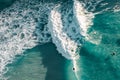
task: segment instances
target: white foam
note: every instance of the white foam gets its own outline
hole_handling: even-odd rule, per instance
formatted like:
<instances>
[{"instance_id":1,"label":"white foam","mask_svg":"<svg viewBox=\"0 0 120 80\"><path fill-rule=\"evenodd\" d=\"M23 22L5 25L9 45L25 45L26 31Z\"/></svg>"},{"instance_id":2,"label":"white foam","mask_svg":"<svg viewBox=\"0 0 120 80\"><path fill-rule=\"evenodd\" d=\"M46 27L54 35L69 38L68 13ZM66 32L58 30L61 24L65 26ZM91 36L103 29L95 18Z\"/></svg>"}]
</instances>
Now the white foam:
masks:
<instances>
[{"instance_id":1,"label":"white foam","mask_svg":"<svg viewBox=\"0 0 120 80\"><path fill-rule=\"evenodd\" d=\"M92 18L94 17L92 13L86 11L80 2L75 0L74 3L73 7L73 11L74 15L72 17L68 19L68 17L71 17L69 16L68 15L73 12L71 10L67 11L66 12L68 13L64 14L66 13L64 12L61 12L60 8L61 10L61 5L56 6L51 12L49 16L49 22L48 26L52 26L50 27L49 28L52 36L53 44L54 42L57 47L57 50L64 56L69 59L72 59L73 60L75 55L78 55L78 53L76 53L76 51L78 47L79 44L81 47L81 43L80 39L84 38L81 36L84 36L87 40L88 38L87 32L88 28L92 25ZM71 30L74 29L73 31Z\"/></svg>"},{"instance_id":2,"label":"white foam","mask_svg":"<svg viewBox=\"0 0 120 80\"><path fill-rule=\"evenodd\" d=\"M75 58L77 46L77 43L76 43L67 36L66 32L63 31L63 27L65 27L61 24L63 24L61 18L61 13L59 11L60 5L58 6L53 10L51 12L49 16L49 22L48 26L50 26L50 30L53 42L57 47L57 49L62 55L68 59L73 59L74 56Z\"/></svg>"},{"instance_id":3,"label":"white foam","mask_svg":"<svg viewBox=\"0 0 120 80\"><path fill-rule=\"evenodd\" d=\"M81 2L77 0L74 0L74 4L73 9L74 7L73 11L74 9L74 14L76 17L76 22L78 23L80 31L80 34L86 38L84 39L90 42L95 44L99 44L101 40L101 36L93 36L95 34L96 35L96 32L92 32L95 33L91 35L92 34L88 34L88 30L91 26L92 28L93 22L93 18L94 20L95 13L89 12L85 9L83 5L84 3ZM98 38L95 38L96 37Z\"/></svg>"},{"instance_id":4,"label":"white foam","mask_svg":"<svg viewBox=\"0 0 120 80\"><path fill-rule=\"evenodd\" d=\"M68 59L71 59L73 62L73 66L74 66L76 70L75 74L78 75L76 74L79 69L76 63L76 60L80 59L79 58L79 53L77 52L78 46L78 45L81 46L81 40L80 42L76 40L84 39L83 38L83 37L88 40L88 36L87 32L88 28L92 25L92 20L94 17L94 15L86 10L84 8L80 2L75 0L74 3L73 8L73 14L74 14L71 18L67 18L71 16L67 16L72 13L72 11L71 10L67 11L66 15L65 12L61 12L61 5L56 6L51 12L49 16L49 24L48 22L49 29L51 33L53 43L56 45L57 49L62 55ZM72 32L73 27L74 29Z\"/></svg>"},{"instance_id":5,"label":"white foam","mask_svg":"<svg viewBox=\"0 0 120 80\"><path fill-rule=\"evenodd\" d=\"M113 9L114 12L119 12L120 10L120 6L119 5L115 5Z\"/></svg>"},{"instance_id":6,"label":"white foam","mask_svg":"<svg viewBox=\"0 0 120 80\"><path fill-rule=\"evenodd\" d=\"M74 7L73 11L74 9L74 14L76 17L76 19L80 27L80 33L84 36L86 37L87 35L87 31L89 27L93 24L92 21L93 17L94 19L94 14L89 12L85 9L84 8L82 5L82 3L78 2L80 1L74 0L74 4L73 9Z\"/></svg>"},{"instance_id":7,"label":"white foam","mask_svg":"<svg viewBox=\"0 0 120 80\"><path fill-rule=\"evenodd\" d=\"M52 40L55 45L56 45L57 49L65 58L73 60L73 65L76 69L76 73L79 70L77 66L76 59L80 59L78 58L80 57L77 52L78 46L82 47L81 46L82 44L82 40L84 40L84 39L90 42L95 44L99 44L101 39L101 36L96 32L95 31L89 34L88 35L88 30L93 24L92 19L93 21L94 15L97 13L88 12L88 8L89 10L92 5L93 7L93 9L90 11L94 11L97 4L101 2L102 0L99 1L93 6L92 3L90 2L91 5L86 8L87 9L84 8L85 4L77 0L73 0L74 4L73 5L73 9L71 9L67 11L65 11L65 13L61 11L61 5L55 6L54 4L48 3L42 3L36 0L37 1L27 0L19 0L21 1L16 1L11 7L7 8L0 13L0 79L4 73L6 73L7 70L6 65L12 62L15 56L16 55L20 55L27 49L29 49L35 46L40 43L41 44L48 42L50 42L52 37ZM70 14L73 13L72 17L70 18L69 14ZM108 4L106 4L101 5L104 6ZM54 7L54 8L52 11L51 9ZM48 13L49 15L49 20L48 17ZM98 36L100 37L95 37ZM50 11L50 15L49 13ZM50 35L51 33L51 37Z\"/></svg>"},{"instance_id":8,"label":"white foam","mask_svg":"<svg viewBox=\"0 0 120 80\"><path fill-rule=\"evenodd\" d=\"M48 4L37 3L31 0L24 2L24 0L19 1L15 2L12 6L8 8L3 10L0 14L0 80L5 80L3 76L7 71L9 69L5 66L11 63L16 55L20 55L27 49L29 49L37 45L38 45L39 42L41 44L52 41L51 40L51 36L46 36L49 35L49 32L46 25L47 20L46 22L43 20L45 19L48 17L46 17L41 14L47 15L51 8L52 8L52 4L48 5ZM41 28L43 28L42 30L41 32ZM36 8L37 6L37 10ZM44 19L42 18L44 17ZM31 5L32 4L34 5ZM37 20L39 21L36 21Z\"/></svg>"}]
</instances>

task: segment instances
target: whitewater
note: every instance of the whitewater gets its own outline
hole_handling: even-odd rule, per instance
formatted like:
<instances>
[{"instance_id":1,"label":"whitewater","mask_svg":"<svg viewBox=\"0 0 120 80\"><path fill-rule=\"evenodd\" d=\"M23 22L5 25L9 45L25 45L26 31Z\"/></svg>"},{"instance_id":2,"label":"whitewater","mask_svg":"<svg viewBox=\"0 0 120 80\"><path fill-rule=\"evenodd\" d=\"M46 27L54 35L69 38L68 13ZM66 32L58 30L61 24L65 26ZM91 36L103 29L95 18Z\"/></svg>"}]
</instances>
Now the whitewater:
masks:
<instances>
[{"instance_id":1,"label":"whitewater","mask_svg":"<svg viewBox=\"0 0 120 80\"><path fill-rule=\"evenodd\" d=\"M81 80L78 78L77 71L81 70L77 67L77 62L80 58L79 52L81 48L85 41L88 41L96 45L100 44L101 40L101 35L98 35L98 33L94 31L90 34L88 34L89 27L90 28L93 24L93 20L96 14L100 14L101 12L101 11L97 12L98 11L94 12L91 11L95 11L95 6L101 2L103 0L97 1L96 0L96 4L92 5L92 3L87 7L86 7L87 2L77 1L79 0L72 0L73 4L72 6L68 5L69 8L63 9L64 5L66 5L67 4L61 5L64 3L57 3L59 4L41 2L38 0L35 1L31 0L18 0L20 1L15 1L13 5L8 8L5 9L0 12L0 80L6 80L8 79L4 77L4 75L9 69L7 65L12 63L13 62L16 55L22 55L25 50L30 49L38 45L44 45L44 43L53 42L56 46L59 53L66 58L72 60L73 64L73 66L75 69L75 73L77 80ZM115 6L113 11L118 11L118 8L117 10ZM102 12L107 10L109 10L107 8L103 9ZM101 5L103 6L108 5L105 3ZM94 36L91 35L95 34L94 35ZM89 8L92 7L91 9Z\"/></svg>"}]
</instances>

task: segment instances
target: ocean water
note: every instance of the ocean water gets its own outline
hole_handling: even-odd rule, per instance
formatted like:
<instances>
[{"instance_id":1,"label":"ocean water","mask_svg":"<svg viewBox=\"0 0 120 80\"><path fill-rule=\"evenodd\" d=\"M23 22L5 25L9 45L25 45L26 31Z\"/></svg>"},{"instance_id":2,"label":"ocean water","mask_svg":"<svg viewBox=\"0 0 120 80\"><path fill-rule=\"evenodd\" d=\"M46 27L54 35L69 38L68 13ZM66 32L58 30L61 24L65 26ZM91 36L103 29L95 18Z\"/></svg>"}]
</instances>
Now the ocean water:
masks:
<instances>
[{"instance_id":1,"label":"ocean water","mask_svg":"<svg viewBox=\"0 0 120 80\"><path fill-rule=\"evenodd\" d=\"M116 0L5 0L0 2L0 80L120 80L120 40L120 1Z\"/></svg>"},{"instance_id":2,"label":"ocean water","mask_svg":"<svg viewBox=\"0 0 120 80\"><path fill-rule=\"evenodd\" d=\"M65 58L58 54L58 53L54 44L52 43L46 43L48 44L40 45L39 45L29 50L27 50L24 54L24 56L17 56L14 62L13 63L13 64L8 65L10 68L6 75L6 77L9 77L9 80L66 80L65 68L65 64L67 60Z\"/></svg>"}]
</instances>

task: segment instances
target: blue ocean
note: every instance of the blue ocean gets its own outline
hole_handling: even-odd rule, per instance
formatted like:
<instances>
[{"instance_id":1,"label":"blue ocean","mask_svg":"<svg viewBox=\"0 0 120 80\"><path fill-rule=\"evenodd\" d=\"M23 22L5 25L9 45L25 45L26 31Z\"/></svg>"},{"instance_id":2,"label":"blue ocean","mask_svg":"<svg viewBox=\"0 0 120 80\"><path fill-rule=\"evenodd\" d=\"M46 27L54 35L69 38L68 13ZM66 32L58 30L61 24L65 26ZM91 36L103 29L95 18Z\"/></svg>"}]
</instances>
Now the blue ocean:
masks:
<instances>
[{"instance_id":1,"label":"blue ocean","mask_svg":"<svg viewBox=\"0 0 120 80\"><path fill-rule=\"evenodd\" d=\"M0 80L120 80L120 0L0 0Z\"/></svg>"}]
</instances>

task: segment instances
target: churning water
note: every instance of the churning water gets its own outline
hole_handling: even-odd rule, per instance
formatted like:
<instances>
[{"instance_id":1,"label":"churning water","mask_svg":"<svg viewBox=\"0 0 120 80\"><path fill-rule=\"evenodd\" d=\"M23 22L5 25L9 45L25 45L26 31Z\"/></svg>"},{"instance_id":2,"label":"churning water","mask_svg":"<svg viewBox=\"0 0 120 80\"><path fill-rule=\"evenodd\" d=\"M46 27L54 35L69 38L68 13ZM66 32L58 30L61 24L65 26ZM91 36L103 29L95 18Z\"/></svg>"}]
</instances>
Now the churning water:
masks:
<instances>
[{"instance_id":1,"label":"churning water","mask_svg":"<svg viewBox=\"0 0 120 80\"><path fill-rule=\"evenodd\" d=\"M25 51L34 47L40 45L44 46L47 43L52 42L56 48L58 52L52 52L58 54L59 53L68 60L65 64L68 64L65 66L66 72L66 76L65 76L67 80L120 80L120 73L119 75L120 69L120 25L120 1L116 0L112 1L108 0L67 0L63 1L45 0L15 0L17 1L10 0L6 0L4 1L0 1L1 6L0 9L0 80L9 80L9 77L4 76L10 71L8 70L10 70L8 65L13 64L14 61L18 55L23 56ZM33 80L47 80L43 78L39 79L37 78ZM57 57L61 57L59 56L55 56L52 58ZM45 53L49 53L49 48L48 50L48 52ZM17 80L22 80L22 78L20 79ZM46 68L42 70L46 70ZM46 73L44 72L44 74L48 74Z\"/></svg>"}]
</instances>

